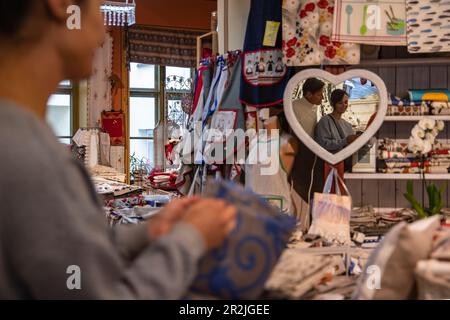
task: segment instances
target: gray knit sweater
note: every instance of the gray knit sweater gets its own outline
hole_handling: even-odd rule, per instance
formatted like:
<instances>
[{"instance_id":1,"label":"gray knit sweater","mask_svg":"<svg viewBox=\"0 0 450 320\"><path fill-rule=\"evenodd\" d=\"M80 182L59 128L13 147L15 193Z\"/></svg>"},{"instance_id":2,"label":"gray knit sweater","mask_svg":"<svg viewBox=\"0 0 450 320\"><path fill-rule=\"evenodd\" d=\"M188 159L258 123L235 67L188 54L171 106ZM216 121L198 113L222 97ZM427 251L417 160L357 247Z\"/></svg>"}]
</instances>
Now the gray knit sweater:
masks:
<instances>
[{"instance_id":1,"label":"gray knit sweater","mask_svg":"<svg viewBox=\"0 0 450 320\"><path fill-rule=\"evenodd\" d=\"M58 142L47 125L32 114L4 100L0 101L0 299L176 299L181 298L194 278L198 261L205 251L205 244L196 230L189 225L181 223L176 226L171 234L153 243L149 244L146 225L113 230L109 228L86 171L74 161ZM81 290L68 288L67 281L74 273L68 270L69 266L80 267Z\"/></svg>"},{"instance_id":2,"label":"gray knit sweater","mask_svg":"<svg viewBox=\"0 0 450 320\"><path fill-rule=\"evenodd\" d=\"M318 144L328 151L333 153L337 152L341 150L347 146L347 142L346 138L351 135L355 134L353 129L350 123L342 119L339 120L333 119L331 114L330 114L321 118L321 119L316 126L315 131L315 139Z\"/></svg>"}]
</instances>

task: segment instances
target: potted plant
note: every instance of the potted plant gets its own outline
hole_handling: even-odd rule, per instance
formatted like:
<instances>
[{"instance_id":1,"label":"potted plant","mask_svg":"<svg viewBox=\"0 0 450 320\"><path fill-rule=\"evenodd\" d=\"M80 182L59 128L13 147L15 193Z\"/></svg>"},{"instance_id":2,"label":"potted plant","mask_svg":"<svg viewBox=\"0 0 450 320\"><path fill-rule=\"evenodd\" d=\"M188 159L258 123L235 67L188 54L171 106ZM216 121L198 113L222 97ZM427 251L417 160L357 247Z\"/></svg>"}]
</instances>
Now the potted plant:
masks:
<instances>
[{"instance_id":1,"label":"potted plant","mask_svg":"<svg viewBox=\"0 0 450 320\"><path fill-rule=\"evenodd\" d=\"M422 204L417 200L414 195L413 181L408 181L406 193L403 195L410 203L421 219L429 217L440 213L444 205L443 197L442 196L445 190L445 186L439 188L433 183L427 183L425 175L426 171L426 164L433 149L437 136L444 128L444 122L428 118L426 118L419 121L419 122L412 130L408 145L408 150L418 157L422 186ZM428 197L428 207L424 208L425 189Z\"/></svg>"}]
</instances>

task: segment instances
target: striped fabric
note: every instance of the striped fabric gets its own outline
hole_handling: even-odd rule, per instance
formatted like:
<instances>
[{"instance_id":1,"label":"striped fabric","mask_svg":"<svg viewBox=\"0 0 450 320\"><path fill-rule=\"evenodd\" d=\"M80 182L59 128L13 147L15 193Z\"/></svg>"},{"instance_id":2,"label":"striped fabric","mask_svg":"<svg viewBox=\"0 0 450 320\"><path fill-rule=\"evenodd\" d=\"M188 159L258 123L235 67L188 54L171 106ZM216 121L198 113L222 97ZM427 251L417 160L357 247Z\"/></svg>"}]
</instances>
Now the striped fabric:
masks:
<instances>
[{"instance_id":1,"label":"striped fabric","mask_svg":"<svg viewBox=\"0 0 450 320\"><path fill-rule=\"evenodd\" d=\"M129 61L138 63L179 67L195 67L197 63L196 61L197 37L205 33L202 31L193 31L177 29L170 29L158 27L135 25L129 29L128 34L129 50Z\"/></svg>"}]
</instances>

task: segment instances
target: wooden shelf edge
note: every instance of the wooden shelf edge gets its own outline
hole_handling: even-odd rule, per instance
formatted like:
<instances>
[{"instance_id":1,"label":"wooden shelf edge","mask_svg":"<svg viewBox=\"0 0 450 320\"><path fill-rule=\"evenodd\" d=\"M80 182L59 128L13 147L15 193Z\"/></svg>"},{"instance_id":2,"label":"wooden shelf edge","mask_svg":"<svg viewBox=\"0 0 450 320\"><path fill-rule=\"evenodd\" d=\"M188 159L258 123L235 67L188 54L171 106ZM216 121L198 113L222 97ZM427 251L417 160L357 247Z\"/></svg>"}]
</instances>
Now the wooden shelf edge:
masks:
<instances>
[{"instance_id":1,"label":"wooden shelf edge","mask_svg":"<svg viewBox=\"0 0 450 320\"><path fill-rule=\"evenodd\" d=\"M372 173L347 173L343 175L345 180L421 180L421 174L394 174ZM444 174L435 174L426 174L425 176L426 180L450 180L450 173Z\"/></svg>"},{"instance_id":2,"label":"wooden shelf edge","mask_svg":"<svg viewBox=\"0 0 450 320\"><path fill-rule=\"evenodd\" d=\"M424 115L422 116L387 116L385 117L385 121L394 122L400 121L404 122L411 121L419 121L424 118L429 118L437 120L448 121L450 121L450 115L446 116L432 115Z\"/></svg>"}]
</instances>

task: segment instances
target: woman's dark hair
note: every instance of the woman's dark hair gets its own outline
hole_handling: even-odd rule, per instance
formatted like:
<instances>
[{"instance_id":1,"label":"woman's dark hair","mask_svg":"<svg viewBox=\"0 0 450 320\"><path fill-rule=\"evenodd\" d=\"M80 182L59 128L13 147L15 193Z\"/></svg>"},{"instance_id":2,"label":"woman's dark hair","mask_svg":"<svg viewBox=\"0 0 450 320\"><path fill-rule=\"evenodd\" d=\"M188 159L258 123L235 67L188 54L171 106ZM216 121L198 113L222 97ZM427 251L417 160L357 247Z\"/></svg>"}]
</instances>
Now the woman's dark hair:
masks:
<instances>
[{"instance_id":1,"label":"woman's dark hair","mask_svg":"<svg viewBox=\"0 0 450 320\"><path fill-rule=\"evenodd\" d=\"M346 96L348 97L348 93L345 91L341 89L336 89L331 93L330 102L331 106L334 108L336 104L342 101L345 95Z\"/></svg>"},{"instance_id":2,"label":"woman's dark hair","mask_svg":"<svg viewBox=\"0 0 450 320\"><path fill-rule=\"evenodd\" d=\"M320 80L316 78L308 78L304 83L302 88L303 94L304 95L309 92L309 93L314 94L319 91L322 90L325 84Z\"/></svg>"},{"instance_id":3,"label":"woman's dark hair","mask_svg":"<svg viewBox=\"0 0 450 320\"><path fill-rule=\"evenodd\" d=\"M16 37L21 30L24 26L26 21L30 16L35 8L35 7L41 0L38 1L34 0L0 0L0 37L13 39L12 38ZM79 0L75 2L82 4L85 0Z\"/></svg>"},{"instance_id":4,"label":"woman's dark hair","mask_svg":"<svg viewBox=\"0 0 450 320\"><path fill-rule=\"evenodd\" d=\"M0 1L0 37L12 37L16 36L23 26L26 20L31 13L34 6L36 2L35 0L12 0L7 1L3 0L4 1Z\"/></svg>"}]
</instances>

